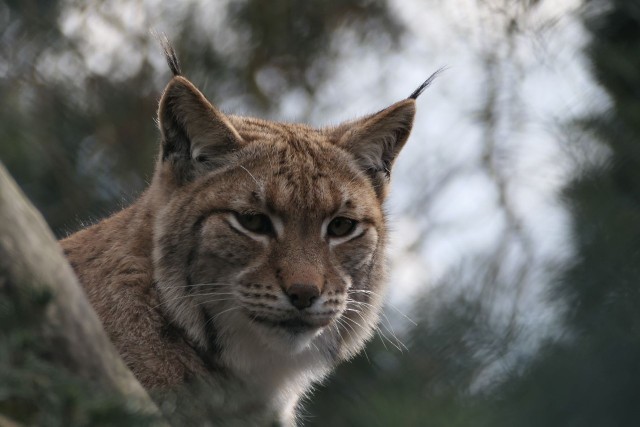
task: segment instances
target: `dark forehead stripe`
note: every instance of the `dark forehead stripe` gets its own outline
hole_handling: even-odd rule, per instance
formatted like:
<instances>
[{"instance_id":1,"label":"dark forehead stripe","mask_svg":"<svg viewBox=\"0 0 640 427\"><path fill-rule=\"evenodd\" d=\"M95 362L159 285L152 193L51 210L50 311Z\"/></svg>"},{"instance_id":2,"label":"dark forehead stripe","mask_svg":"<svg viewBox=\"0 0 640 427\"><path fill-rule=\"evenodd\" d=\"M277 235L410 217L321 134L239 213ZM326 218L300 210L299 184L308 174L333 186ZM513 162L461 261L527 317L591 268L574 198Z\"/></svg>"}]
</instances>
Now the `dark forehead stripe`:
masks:
<instances>
[{"instance_id":1,"label":"dark forehead stripe","mask_svg":"<svg viewBox=\"0 0 640 427\"><path fill-rule=\"evenodd\" d=\"M246 117L232 116L231 119L235 127L245 142L252 142L258 140L262 140L271 141L276 140L288 142L297 136L303 134L308 137L312 135L318 135L319 131L310 127L298 124L291 124L274 122L253 118Z\"/></svg>"},{"instance_id":2,"label":"dark forehead stripe","mask_svg":"<svg viewBox=\"0 0 640 427\"><path fill-rule=\"evenodd\" d=\"M244 126L239 129L239 132L241 136L246 142L250 142L258 140L268 140L274 138L278 138L283 139L286 135L278 129L270 125L259 123L249 124Z\"/></svg>"},{"instance_id":3,"label":"dark forehead stripe","mask_svg":"<svg viewBox=\"0 0 640 427\"><path fill-rule=\"evenodd\" d=\"M313 142L299 141L292 141L278 151L272 169L272 178L268 180L266 199L272 203L276 211L293 210L300 214L304 211L319 216L325 216L340 208L342 201L342 191L338 185L334 174L340 174L339 167L331 160L335 160L327 148Z\"/></svg>"}]
</instances>

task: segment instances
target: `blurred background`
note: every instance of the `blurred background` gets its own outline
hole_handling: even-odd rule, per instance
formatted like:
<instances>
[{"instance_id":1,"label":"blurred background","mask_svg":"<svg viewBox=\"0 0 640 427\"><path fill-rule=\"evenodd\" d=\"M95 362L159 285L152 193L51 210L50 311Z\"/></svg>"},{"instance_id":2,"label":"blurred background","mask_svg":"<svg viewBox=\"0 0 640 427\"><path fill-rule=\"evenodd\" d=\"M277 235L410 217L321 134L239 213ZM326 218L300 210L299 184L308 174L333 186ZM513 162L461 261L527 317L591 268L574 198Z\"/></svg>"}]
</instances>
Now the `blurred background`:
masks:
<instances>
[{"instance_id":1,"label":"blurred background","mask_svg":"<svg viewBox=\"0 0 640 427\"><path fill-rule=\"evenodd\" d=\"M177 49L185 75L224 111L322 126L376 111L407 96L439 66L449 67L419 99L415 129L393 172L392 196L387 202L392 228L390 300L376 338L361 356L339 368L304 404L305 426L632 426L640 423L640 7L640 2L628 0L270 0L164 2L159 0L0 0L0 158L59 238L111 214L134 200L151 178L159 138L154 121L159 95L171 76L151 29L166 33Z\"/></svg>"}]
</instances>

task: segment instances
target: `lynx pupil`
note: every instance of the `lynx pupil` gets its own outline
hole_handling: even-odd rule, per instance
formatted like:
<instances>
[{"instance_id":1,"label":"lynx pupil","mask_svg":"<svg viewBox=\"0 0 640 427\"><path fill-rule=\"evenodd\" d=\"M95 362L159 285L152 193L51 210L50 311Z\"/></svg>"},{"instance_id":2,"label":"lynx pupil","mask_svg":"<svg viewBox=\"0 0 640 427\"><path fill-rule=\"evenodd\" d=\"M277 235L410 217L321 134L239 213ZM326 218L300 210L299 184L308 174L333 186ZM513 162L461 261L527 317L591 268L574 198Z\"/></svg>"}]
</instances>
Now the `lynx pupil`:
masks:
<instances>
[{"instance_id":1,"label":"lynx pupil","mask_svg":"<svg viewBox=\"0 0 640 427\"><path fill-rule=\"evenodd\" d=\"M327 231L328 235L332 237L343 237L352 232L355 227L356 223L355 221L347 218L341 217L334 218L329 224Z\"/></svg>"}]
</instances>

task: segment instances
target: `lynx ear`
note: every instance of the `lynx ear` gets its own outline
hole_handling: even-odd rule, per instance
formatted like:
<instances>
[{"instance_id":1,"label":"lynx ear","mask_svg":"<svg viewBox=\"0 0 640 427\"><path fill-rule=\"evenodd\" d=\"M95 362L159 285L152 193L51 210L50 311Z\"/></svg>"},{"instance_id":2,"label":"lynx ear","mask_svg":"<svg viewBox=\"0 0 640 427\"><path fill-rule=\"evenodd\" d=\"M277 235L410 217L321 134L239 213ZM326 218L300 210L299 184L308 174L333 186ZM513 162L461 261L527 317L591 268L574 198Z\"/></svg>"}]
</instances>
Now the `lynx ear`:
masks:
<instances>
[{"instance_id":1,"label":"lynx ear","mask_svg":"<svg viewBox=\"0 0 640 427\"><path fill-rule=\"evenodd\" d=\"M184 77L178 75L172 79L165 89L159 104L158 121L162 136L161 163L170 165L179 184L191 181L199 174L225 164L226 155L240 148L242 139L226 117L212 105L196 87Z\"/></svg>"},{"instance_id":2,"label":"lynx ear","mask_svg":"<svg viewBox=\"0 0 640 427\"><path fill-rule=\"evenodd\" d=\"M391 167L395 159L407 140L412 128L415 111L415 99L407 99L396 103L377 113L355 121L345 123L332 130L334 140L336 144L352 154L356 159L360 167L371 179L379 198L384 198L386 194L386 189L390 176Z\"/></svg>"}]
</instances>

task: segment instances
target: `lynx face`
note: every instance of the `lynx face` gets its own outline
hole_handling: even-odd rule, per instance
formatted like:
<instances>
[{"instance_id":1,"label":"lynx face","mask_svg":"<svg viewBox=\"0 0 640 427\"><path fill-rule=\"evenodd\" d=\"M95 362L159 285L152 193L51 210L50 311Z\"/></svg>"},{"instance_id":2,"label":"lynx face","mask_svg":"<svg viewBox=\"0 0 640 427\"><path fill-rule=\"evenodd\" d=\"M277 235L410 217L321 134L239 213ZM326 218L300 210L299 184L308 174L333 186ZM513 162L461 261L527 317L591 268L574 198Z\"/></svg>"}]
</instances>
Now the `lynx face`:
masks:
<instances>
[{"instance_id":1,"label":"lynx face","mask_svg":"<svg viewBox=\"0 0 640 427\"><path fill-rule=\"evenodd\" d=\"M334 334L331 351L338 351L343 340L353 341L368 333L375 321L370 308L379 306L379 279L372 283L369 275L381 276L381 261L385 230L380 201L368 177L358 168L350 154L337 147L325 133L301 126L281 125L231 118L246 144L228 157L227 164L208 173L175 191L158 221L156 253L157 278L162 287L167 303L189 317L187 330L197 330L200 323L206 324L197 336L197 340L210 340L206 325L222 334L238 329L225 324L245 323L268 346L286 352L301 350L320 334Z\"/></svg>"},{"instance_id":2,"label":"lynx face","mask_svg":"<svg viewBox=\"0 0 640 427\"><path fill-rule=\"evenodd\" d=\"M193 392L212 397L212 403L198 409L232 419L250 414L288 426L295 426L297 401L339 362L357 353L375 329L384 295L386 226L383 210L392 164L409 136L415 112L415 100L442 70L435 72L408 98L371 115L333 127L316 129L305 125L280 123L222 114L180 72L175 54L166 40L165 53L174 76L163 93L157 114L162 143L151 185L132 206L60 242L110 338L131 370L146 388L162 391L175 388L190 400Z\"/></svg>"},{"instance_id":3,"label":"lynx face","mask_svg":"<svg viewBox=\"0 0 640 427\"><path fill-rule=\"evenodd\" d=\"M164 309L198 346L213 351L223 364L252 377L273 375L276 382L288 375L308 377L300 392L337 362L356 353L375 329L384 285L386 227L382 206L386 194L391 166L409 134L415 112L415 99L430 80L410 97L372 115L331 128L315 129L304 125L279 123L222 114L181 74L169 51L169 62L175 75L160 100L159 117L163 145L151 189L162 207L154 223L154 275ZM282 365L299 374L285 374L273 367Z\"/></svg>"}]
</instances>

